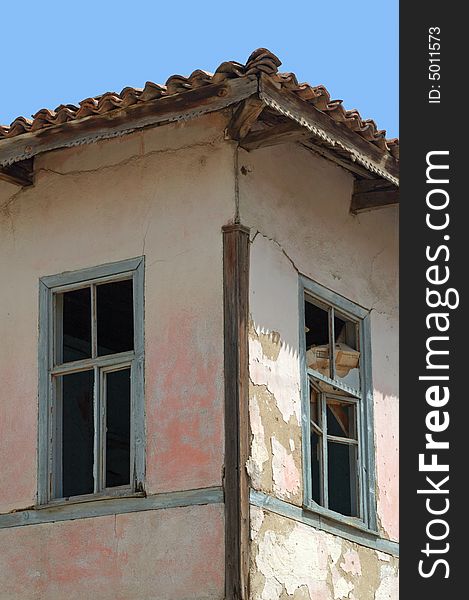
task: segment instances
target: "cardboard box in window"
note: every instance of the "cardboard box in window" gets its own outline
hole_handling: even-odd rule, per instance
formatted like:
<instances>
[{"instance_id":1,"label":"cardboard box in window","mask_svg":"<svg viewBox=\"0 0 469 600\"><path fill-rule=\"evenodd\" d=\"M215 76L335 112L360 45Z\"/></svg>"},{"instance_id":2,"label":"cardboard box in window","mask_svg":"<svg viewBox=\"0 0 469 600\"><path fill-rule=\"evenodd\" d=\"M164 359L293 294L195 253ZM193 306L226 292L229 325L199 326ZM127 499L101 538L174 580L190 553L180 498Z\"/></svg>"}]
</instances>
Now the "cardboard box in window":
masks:
<instances>
[{"instance_id":1,"label":"cardboard box in window","mask_svg":"<svg viewBox=\"0 0 469 600\"><path fill-rule=\"evenodd\" d=\"M351 370L359 367L360 352L343 343L335 343L335 355L336 353L335 367L336 375L341 378L346 377ZM326 376L330 376L329 363L329 345L312 346L306 353L306 360L309 368L317 371Z\"/></svg>"}]
</instances>

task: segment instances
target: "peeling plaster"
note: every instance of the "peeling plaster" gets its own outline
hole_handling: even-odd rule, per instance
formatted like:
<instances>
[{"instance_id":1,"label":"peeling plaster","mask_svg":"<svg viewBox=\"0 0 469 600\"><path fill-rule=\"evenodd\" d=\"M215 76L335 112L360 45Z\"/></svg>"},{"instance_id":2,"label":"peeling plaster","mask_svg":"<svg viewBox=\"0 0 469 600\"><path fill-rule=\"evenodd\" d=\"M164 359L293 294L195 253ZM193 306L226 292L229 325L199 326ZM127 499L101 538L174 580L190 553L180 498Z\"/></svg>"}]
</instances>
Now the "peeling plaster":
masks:
<instances>
[{"instance_id":1,"label":"peeling plaster","mask_svg":"<svg viewBox=\"0 0 469 600\"><path fill-rule=\"evenodd\" d=\"M346 573L350 573L352 575L361 575L362 573L359 554L354 550L349 550L344 553L343 560L339 567Z\"/></svg>"},{"instance_id":2,"label":"peeling plaster","mask_svg":"<svg viewBox=\"0 0 469 600\"><path fill-rule=\"evenodd\" d=\"M258 162L255 169L257 188L253 188L249 177L243 178L240 200L241 214L255 233L251 238L250 315L251 319L249 332L250 406L252 433L251 459L256 463L257 479L252 481L254 487L293 504L302 496L301 441L300 417L301 413L299 355L298 269L306 275L363 306L379 306L380 312L373 311L373 373L376 428L378 519L382 536L397 540L397 449L394 423L397 416L397 346L394 237L378 236L369 216L361 222L348 214L350 192L344 182L334 181L342 187L344 202L340 203L331 191L329 174L324 179L324 202L318 195L316 182L307 189L314 189L314 198L296 194L302 183L276 181L275 187L266 186L267 179L258 180ZM292 600L394 600L398 584L398 560L394 557L259 508L251 507L253 521L251 557L251 600ZM299 476L299 488L296 492L296 472ZM272 176L272 165L268 165L268 175Z\"/></svg>"},{"instance_id":3,"label":"peeling plaster","mask_svg":"<svg viewBox=\"0 0 469 600\"><path fill-rule=\"evenodd\" d=\"M301 411L300 393L298 379L298 357L287 348L281 341L278 333L257 331L251 326L249 340L249 358L250 376L255 385L265 385L276 399L276 403L286 424L293 414L300 425Z\"/></svg>"},{"instance_id":4,"label":"peeling plaster","mask_svg":"<svg viewBox=\"0 0 469 600\"><path fill-rule=\"evenodd\" d=\"M285 600L293 598L308 600L397 600L398 580L398 562L395 558L302 524L269 512L257 507L251 507L252 538L251 567L251 600Z\"/></svg>"},{"instance_id":5,"label":"peeling plaster","mask_svg":"<svg viewBox=\"0 0 469 600\"><path fill-rule=\"evenodd\" d=\"M255 392L254 392L249 401L250 423L252 437L251 450L251 454L246 464L246 468L251 480L251 484L257 489L262 489L262 478L264 471L264 465L269 459L269 453L265 441L265 431L262 422L259 404Z\"/></svg>"},{"instance_id":6,"label":"peeling plaster","mask_svg":"<svg viewBox=\"0 0 469 600\"><path fill-rule=\"evenodd\" d=\"M300 483L300 474L294 460L293 456L287 450L273 435L271 438L273 482L274 489L280 498L288 499L294 494L299 493Z\"/></svg>"},{"instance_id":7,"label":"peeling plaster","mask_svg":"<svg viewBox=\"0 0 469 600\"><path fill-rule=\"evenodd\" d=\"M251 433L251 453L245 467L251 479L251 484L255 489L269 493L273 493L280 498L287 500L301 507L302 496L301 430L293 415L286 424L276 403L276 399L265 385L254 385L251 381L249 391L249 398Z\"/></svg>"},{"instance_id":8,"label":"peeling plaster","mask_svg":"<svg viewBox=\"0 0 469 600\"><path fill-rule=\"evenodd\" d=\"M379 522L381 534L386 537L395 540L399 539L399 523L398 519L399 511L398 485L399 477L399 445L398 400L395 396L387 396L375 390L375 427L377 478L377 499Z\"/></svg>"},{"instance_id":9,"label":"peeling plaster","mask_svg":"<svg viewBox=\"0 0 469 600\"><path fill-rule=\"evenodd\" d=\"M399 584L398 580L395 576L394 571L391 565L382 565L380 574L381 578L380 584L374 596L374 600L398 600L399 596Z\"/></svg>"}]
</instances>

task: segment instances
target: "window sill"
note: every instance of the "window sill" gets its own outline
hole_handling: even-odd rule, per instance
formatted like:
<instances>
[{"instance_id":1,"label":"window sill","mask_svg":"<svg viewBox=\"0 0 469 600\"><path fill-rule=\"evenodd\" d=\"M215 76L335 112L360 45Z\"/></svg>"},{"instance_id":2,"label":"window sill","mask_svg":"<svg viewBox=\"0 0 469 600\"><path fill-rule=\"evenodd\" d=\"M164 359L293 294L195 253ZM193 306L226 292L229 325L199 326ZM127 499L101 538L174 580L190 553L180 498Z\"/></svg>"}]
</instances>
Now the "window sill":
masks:
<instances>
[{"instance_id":1,"label":"window sill","mask_svg":"<svg viewBox=\"0 0 469 600\"><path fill-rule=\"evenodd\" d=\"M358 530L363 533L377 537L380 535L378 530L367 526L363 520L359 518L346 516L336 512L327 509L315 504L311 503L303 505L303 510L307 512L316 514L321 518L329 521L339 527L342 526L353 528Z\"/></svg>"},{"instance_id":2,"label":"window sill","mask_svg":"<svg viewBox=\"0 0 469 600\"><path fill-rule=\"evenodd\" d=\"M399 553L399 543L382 537L380 533L369 528L361 520L346 518L340 519L341 515L323 510L319 512L316 507L306 506L300 507L251 488L250 493L250 504L266 510L270 511L308 526L342 538L363 546L398 557Z\"/></svg>"},{"instance_id":3,"label":"window sill","mask_svg":"<svg viewBox=\"0 0 469 600\"><path fill-rule=\"evenodd\" d=\"M44 504L39 504L34 506L34 510L41 510L68 506L92 502L130 498L142 498L146 497L146 493L133 491L129 489L117 489L113 492L107 490L100 493L75 496L64 498L53 499Z\"/></svg>"},{"instance_id":4,"label":"window sill","mask_svg":"<svg viewBox=\"0 0 469 600\"><path fill-rule=\"evenodd\" d=\"M67 501L53 504L41 505L39 509L32 508L18 509L12 512L0 515L0 529L77 520L87 518L102 517L129 513L212 504L224 504L224 495L222 487L211 487L200 489L168 492L146 495L142 493L130 493L126 496L103 496L99 499L91 497L86 501Z\"/></svg>"}]
</instances>

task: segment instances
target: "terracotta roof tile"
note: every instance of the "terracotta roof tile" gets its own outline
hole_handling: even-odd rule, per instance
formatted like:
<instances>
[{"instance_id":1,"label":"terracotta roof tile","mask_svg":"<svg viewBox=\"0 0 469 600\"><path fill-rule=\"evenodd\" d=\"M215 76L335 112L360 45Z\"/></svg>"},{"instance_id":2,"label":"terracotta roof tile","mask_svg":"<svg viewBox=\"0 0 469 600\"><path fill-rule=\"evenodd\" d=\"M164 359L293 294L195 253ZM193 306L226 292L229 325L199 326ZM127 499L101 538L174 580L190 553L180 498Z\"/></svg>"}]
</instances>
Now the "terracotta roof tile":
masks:
<instances>
[{"instance_id":1,"label":"terracotta roof tile","mask_svg":"<svg viewBox=\"0 0 469 600\"><path fill-rule=\"evenodd\" d=\"M394 158L399 159L399 141L395 139L386 139L384 130L378 130L375 122L370 119L364 120L356 109L345 110L342 100L332 100L327 89L323 85L313 86L307 83L298 83L295 73L280 73L278 69L282 63L275 55L265 48L259 48L250 55L245 65L234 61L227 61L220 64L214 74L198 69L187 77L175 74L169 77L165 85L147 82L143 89L126 87L120 93L108 92L99 96L83 99L78 106L70 104L58 106L55 110L45 108L38 111L32 116L32 120L19 116L8 126L0 126L0 140L13 137L47 128L70 121L78 121L83 118L112 112L117 109L177 94L211 84L217 84L229 79L246 77L263 73L270 77L278 86L294 93L302 100L311 104L337 122L341 123L378 147L381 151L390 153Z\"/></svg>"}]
</instances>

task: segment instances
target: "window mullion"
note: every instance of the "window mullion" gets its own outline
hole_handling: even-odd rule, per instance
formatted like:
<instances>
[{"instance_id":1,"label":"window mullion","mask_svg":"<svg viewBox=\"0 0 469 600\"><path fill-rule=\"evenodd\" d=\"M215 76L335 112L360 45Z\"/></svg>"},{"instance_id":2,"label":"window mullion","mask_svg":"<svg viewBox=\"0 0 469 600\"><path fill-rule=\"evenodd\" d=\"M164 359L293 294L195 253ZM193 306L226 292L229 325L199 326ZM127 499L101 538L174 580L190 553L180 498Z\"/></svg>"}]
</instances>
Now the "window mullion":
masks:
<instances>
[{"instance_id":1,"label":"window mullion","mask_svg":"<svg viewBox=\"0 0 469 600\"><path fill-rule=\"evenodd\" d=\"M364 422L362 416L363 406L363 402L361 402L357 405L356 416L356 425L359 442L358 447L357 461L358 483L357 489L358 497L357 506L360 517L366 522L368 522L368 514L366 497L366 491L365 487L367 479L366 466L366 459L364 455L364 451L363 442L365 438L363 428Z\"/></svg>"},{"instance_id":2,"label":"window mullion","mask_svg":"<svg viewBox=\"0 0 469 600\"><path fill-rule=\"evenodd\" d=\"M334 308L330 307L328 312L329 318L329 356L330 376L333 381L335 378L335 337L334 314Z\"/></svg>"},{"instance_id":3,"label":"window mullion","mask_svg":"<svg viewBox=\"0 0 469 600\"><path fill-rule=\"evenodd\" d=\"M96 285L92 283L91 288L91 331L92 353L92 358L97 358L97 320L96 297Z\"/></svg>"},{"instance_id":4,"label":"window mullion","mask_svg":"<svg viewBox=\"0 0 469 600\"><path fill-rule=\"evenodd\" d=\"M326 395L322 393L320 394L321 410L321 425L323 434L322 437L322 467L321 471L322 475L322 503L325 508L328 508L329 504L328 491L328 458L327 435L327 414Z\"/></svg>"},{"instance_id":5,"label":"window mullion","mask_svg":"<svg viewBox=\"0 0 469 600\"><path fill-rule=\"evenodd\" d=\"M56 379L52 378L53 393L55 393L55 398L53 411L53 437L52 441L54 450L53 477L53 497L63 497L63 456L62 458L63 444L63 383L62 378Z\"/></svg>"},{"instance_id":6,"label":"window mullion","mask_svg":"<svg viewBox=\"0 0 469 600\"><path fill-rule=\"evenodd\" d=\"M94 493L100 492L103 488L102 475L102 411L101 406L102 390L101 373L99 367L94 366L94 392L93 396L94 422L94 456L93 467L94 489Z\"/></svg>"}]
</instances>

